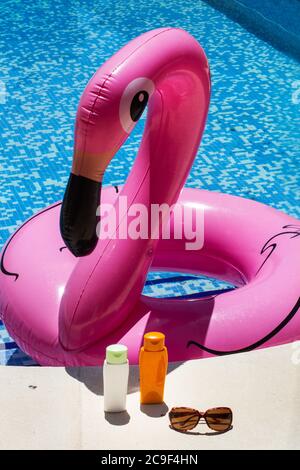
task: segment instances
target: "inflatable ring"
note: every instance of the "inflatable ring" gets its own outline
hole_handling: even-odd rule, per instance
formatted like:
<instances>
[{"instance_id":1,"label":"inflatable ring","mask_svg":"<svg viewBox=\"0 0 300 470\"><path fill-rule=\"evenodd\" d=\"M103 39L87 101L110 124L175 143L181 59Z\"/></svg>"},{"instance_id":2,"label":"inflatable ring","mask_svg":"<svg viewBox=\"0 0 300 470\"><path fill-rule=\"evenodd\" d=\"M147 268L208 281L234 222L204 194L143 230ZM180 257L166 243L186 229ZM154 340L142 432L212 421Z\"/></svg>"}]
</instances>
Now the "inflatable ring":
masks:
<instances>
[{"instance_id":1,"label":"inflatable ring","mask_svg":"<svg viewBox=\"0 0 300 470\"><path fill-rule=\"evenodd\" d=\"M299 291L300 267L300 222L279 211L256 202L232 196L193 189L182 189L196 153L205 124L209 104L210 86L209 71L205 54L195 39L182 30L166 28L149 32L132 41L103 65L90 81L81 99L77 114L73 166L63 201L46 208L23 224L8 241L1 254L0 291L0 313L8 331L21 348L42 365L101 365L107 344L121 342L128 346L130 363L136 363L145 331L158 330L166 334L170 361L184 360L215 355L231 354L292 341L300 338ZM99 221L97 209L100 202L112 206L122 223L129 218L131 205L169 204L192 210L195 219L200 214L204 221L204 244L200 250L186 250L186 243L191 240L184 233L180 239L175 236L180 224L171 213L171 231L169 239L113 237L99 240L96 234ZM239 288L218 295L189 299L156 299L143 296L141 292L149 269L200 273L228 281ZM136 161L125 185L121 188L101 188L102 177L106 167L129 134L147 104L148 114L143 139ZM123 214L119 203L121 195L127 198L129 208Z\"/></svg>"}]
</instances>

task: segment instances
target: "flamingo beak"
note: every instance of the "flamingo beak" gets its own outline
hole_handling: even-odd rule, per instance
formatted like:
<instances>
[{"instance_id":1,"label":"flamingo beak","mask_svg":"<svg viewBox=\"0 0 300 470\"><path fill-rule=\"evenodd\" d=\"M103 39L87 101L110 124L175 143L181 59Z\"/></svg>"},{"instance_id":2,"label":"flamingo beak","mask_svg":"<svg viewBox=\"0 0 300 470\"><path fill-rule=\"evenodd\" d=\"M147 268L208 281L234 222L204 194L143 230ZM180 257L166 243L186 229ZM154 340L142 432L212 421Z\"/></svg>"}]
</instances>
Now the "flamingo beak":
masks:
<instances>
[{"instance_id":1,"label":"flamingo beak","mask_svg":"<svg viewBox=\"0 0 300 470\"><path fill-rule=\"evenodd\" d=\"M98 240L96 229L99 222L99 216L97 216L97 209L100 202L101 187L101 183L82 176L71 173L69 179L62 204L60 219L60 229L62 237L66 245L73 255L77 257L85 256L91 253L94 249Z\"/></svg>"}]
</instances>

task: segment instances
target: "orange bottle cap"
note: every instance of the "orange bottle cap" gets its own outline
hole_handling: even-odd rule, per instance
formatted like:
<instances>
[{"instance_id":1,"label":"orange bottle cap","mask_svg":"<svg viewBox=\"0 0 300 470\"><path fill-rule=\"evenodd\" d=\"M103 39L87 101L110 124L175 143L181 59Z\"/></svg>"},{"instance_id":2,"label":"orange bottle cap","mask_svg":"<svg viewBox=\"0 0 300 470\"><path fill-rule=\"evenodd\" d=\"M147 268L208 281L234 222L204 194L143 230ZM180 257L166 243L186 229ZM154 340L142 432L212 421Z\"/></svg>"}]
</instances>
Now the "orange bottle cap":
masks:
<instances>
[{"instance_id":1,"label":"orange bottle cap","mask_svg":"<svg viewBox=\"0 0 300 470\"><path fill-rule=\"evenodd\" d=\"M144 349L147 351L151 351L155 352L163 350L165 345L165 336L163 333L159 332L149 332L144 335Z\"/></svg>"}]
</instances>

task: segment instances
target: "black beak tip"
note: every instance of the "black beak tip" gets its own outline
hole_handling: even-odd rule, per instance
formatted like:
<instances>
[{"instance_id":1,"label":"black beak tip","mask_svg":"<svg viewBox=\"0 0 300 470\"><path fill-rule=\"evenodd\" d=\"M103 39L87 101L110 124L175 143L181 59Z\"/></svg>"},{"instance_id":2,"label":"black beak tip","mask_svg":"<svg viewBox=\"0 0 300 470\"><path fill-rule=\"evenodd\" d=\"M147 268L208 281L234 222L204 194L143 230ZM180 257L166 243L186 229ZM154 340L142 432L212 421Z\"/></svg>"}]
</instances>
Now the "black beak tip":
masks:
<instances>
[{"instance_id":1,"label":"black beak tip","mask_svg":"<svg viewBox=\"0 0 300 470\"><path fill-rule=\"evenodd\" d=\"M97 230L97 226L100 220L97 214L97 210L100 199L101 183L89 179L84 177L75 175L71 173L62 204L60 216L60 229L61 235L67 247L75 257L81 257L89 255L95 248L98 241Z\"/></svg>"}]
</instances>

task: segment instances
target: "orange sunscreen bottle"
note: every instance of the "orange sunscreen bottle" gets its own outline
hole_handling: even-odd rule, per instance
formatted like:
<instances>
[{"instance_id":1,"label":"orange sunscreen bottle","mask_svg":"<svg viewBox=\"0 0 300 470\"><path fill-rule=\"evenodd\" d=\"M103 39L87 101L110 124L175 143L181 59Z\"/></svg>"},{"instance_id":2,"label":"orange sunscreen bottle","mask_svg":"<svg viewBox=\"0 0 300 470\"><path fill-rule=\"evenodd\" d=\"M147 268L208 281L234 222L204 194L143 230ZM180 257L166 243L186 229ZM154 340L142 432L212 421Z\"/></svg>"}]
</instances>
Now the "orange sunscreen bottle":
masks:
<instances>
[{"instance_id":1,"label":"orange sunscreen bottle","mask_svg":"<svg viewBox=\"0 0 300 470\"><path fill-rule=\"evenodd\" d=\"M166 377L168 362L168 356L167 349L165 346L165 334L158 332L149 332L144 335L144 346L141 348L139 357L140 379L140 400L141 404L154 404L163 403L165 378Z\"/></svg>"}]
</instances>

